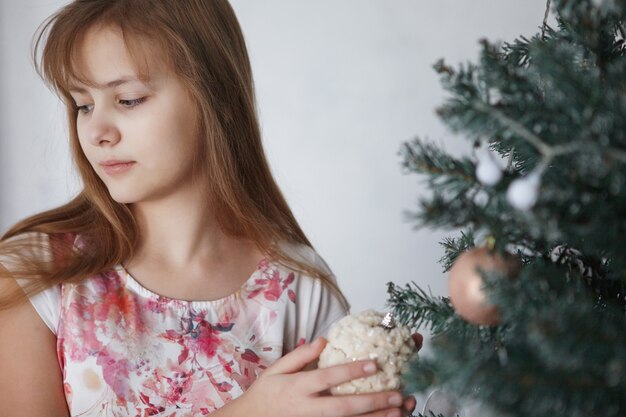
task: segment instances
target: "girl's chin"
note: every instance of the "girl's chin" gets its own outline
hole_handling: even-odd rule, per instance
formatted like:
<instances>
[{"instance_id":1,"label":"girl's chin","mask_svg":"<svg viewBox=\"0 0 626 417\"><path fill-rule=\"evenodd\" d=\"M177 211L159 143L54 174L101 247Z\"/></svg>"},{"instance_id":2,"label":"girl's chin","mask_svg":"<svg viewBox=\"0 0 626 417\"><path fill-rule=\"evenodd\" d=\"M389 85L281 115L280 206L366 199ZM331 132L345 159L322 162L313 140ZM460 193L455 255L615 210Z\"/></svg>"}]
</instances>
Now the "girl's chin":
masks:
<instances>
[{"instance_id":1,"label":"girl's chin","mask_svg":"<svg viewBox=\"0 0 626 417\"><path fill-rule=\"evenodd\" d=\"M109 189L109 194L111 198L111 199L120 204L130 204L138 202L139 198L135 195L130 195L127 193L117 193L113 190Z\"/></svg>"}]
</instances>

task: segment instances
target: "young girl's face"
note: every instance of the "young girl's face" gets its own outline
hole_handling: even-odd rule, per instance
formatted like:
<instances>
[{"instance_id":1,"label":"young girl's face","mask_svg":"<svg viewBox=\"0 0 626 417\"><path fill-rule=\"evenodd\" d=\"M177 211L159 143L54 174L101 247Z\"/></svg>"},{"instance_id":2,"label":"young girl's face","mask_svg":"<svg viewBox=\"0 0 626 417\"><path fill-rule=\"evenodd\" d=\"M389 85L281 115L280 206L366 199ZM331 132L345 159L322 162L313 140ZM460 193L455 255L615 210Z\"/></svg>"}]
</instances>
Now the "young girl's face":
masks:
<instances>
[{"instance_id":1,"label":"young girl's face","mask_svg":"<svg viewBox=\"0 0 626 417\"><path fill-rule=\"evenodd\" d=\"M179 192L192 184L192 159L197 148L198 139L196 115L193 102L183 85L165 66L151 65L149 80L139 80L134 63L129 55L121 34L112 28L91 29L87 34L77 56L77 69L90 85L77 82L70 92L78 108L77 129L81 148L95 171L105 184L114 200L121 203L133 203L157 201Z\"/></svg>"}]
</instances>

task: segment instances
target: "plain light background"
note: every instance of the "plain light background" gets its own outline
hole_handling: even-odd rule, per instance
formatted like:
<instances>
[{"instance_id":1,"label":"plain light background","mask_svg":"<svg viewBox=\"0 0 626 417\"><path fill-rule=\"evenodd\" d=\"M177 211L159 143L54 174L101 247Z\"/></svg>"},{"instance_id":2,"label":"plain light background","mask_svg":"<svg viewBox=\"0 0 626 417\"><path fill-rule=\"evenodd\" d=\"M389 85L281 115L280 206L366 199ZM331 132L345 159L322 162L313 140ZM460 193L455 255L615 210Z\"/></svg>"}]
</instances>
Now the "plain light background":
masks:
<instances>
[{"instance_id":1,"label":"plain light background","mask_svg":"<svg viewBox=\"0 0 626 417\"><path fill-rule=\"evenodd\" d=\"M441 57L454 66L461 62L478 60L479 38L510 41L520 35L530 36L540 31L546 0L315 0L231 0L244 32L252 61L265 148L275 176L302 228L334 272L355 313L367 308L384 309L387 281L403 284L412 281L438 295L446 295L447 279L437 262L443 253L438 243L453 231L414 230L404 213L415 209L417 200L426 190L417 176L403 174L398 153L402 143L418 136L434 140L455 154L467 152L469 142L448 132L433 112L446 96L431 65ZM0 231L29 215L63 204L79 190L80 182L70 163L63 108L34 72L30 59L31 37L40 23L67 1L51 0L0 1Z\"/></svg>"}]
</instances>

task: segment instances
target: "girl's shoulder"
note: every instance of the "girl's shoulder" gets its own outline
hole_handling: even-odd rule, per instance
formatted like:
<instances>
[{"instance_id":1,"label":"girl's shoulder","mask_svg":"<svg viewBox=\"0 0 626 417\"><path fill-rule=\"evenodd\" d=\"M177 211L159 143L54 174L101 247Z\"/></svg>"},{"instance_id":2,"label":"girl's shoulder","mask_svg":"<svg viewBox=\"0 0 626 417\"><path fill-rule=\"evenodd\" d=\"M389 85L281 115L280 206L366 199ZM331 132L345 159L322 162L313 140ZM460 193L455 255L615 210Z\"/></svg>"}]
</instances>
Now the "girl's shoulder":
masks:
<instances>
[{"instance_id":1,"label":"girl's shoulder","mask_svg":"<svg viewBox=\"0 0 626 417\"><path fill-rule=\"evenodd\" d=\"M20 276L19 271L29 260L52 261L52 257L51 240L49 234L38 232L26 232L9 238L2 241L0 245L0 263L4 269L9 272L17 284L24 289L31 280ZM61 289L60 285L55 285L44 290L30 297L29 300L48 328L56 335L59 320L61 297Z\"/></svg>"},{"instance_id":2,"label":"girl's shoulder","mask_svg":"<svg viewBox=\"0 0 626 417\"><path fill-rule=\"evenodd\" d=\"M318 269L327 274L330 275L333 280L335 279L334 274L326 262L318 253L315 249L308 245L297 242L287 241L280 241L278 244L279 249L285 254L296 260Z\"/></svg>"},{"instance_id":3,"label":"girl's shoulder","mask_svg":"<svg viewBox=\"0 0 626 417\"><path fill-rule=\"evenodd\" d=\"M0 262L4 264L14 265L20 257L33 257L49 259L51 253L50 248L50 244L51 240L48 234L40 232L30 231L15 235L5 239L0 242Z\"/></svg>"}]
</instances>

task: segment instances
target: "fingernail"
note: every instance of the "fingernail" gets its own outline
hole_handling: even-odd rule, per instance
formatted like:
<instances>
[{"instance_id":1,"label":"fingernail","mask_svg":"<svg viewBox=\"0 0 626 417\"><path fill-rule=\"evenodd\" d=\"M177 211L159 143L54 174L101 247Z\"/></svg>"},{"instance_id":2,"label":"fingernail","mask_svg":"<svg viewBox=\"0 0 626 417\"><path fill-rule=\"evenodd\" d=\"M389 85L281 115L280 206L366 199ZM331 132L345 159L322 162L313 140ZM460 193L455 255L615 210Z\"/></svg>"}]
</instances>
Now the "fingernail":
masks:
<instances>
[{"instance_id":1,"label":"fingernail","mask_svg":"<svg viewBox=\"0 0 626 417\"><path fill-rule=\"evenodd\" d=\"M401 412L398 410L394 410L390 412L389 412L386 417L401 417Z\"/></svg>"},{"instance_id":2,"label":"fingernail","mask_svg":"<svg viewBox=\"0 0 626 417\"><path fill-rule=\"evenodd\" d=\"M403 400L401 395L397 394L393 395L389 398L389 404L393 406L397 406L398 407L402 405Z\"/></svg>"},{"instance_id":3,"label":"fingernail","mask_svg":"<svg viewBox=\"0 0 626 417\"><path fill-rule=\"evenodd\" d=\"M416 348L418 351L422 348L423 344L423 337L420 333L416 333L412 335L412 338L416 347Z\"/></svg>"},{"instance_id":4,"label":"fingernail","mask_svg":"<svg viewBox=\"0 0 626 417\"><path fill-rule=\"evenodd\" d=\"M375 363L373 362L368 362L363 366L363 370L367 373L374 373L377 371L377 367Z\"/></svg>"}]
</instances>

